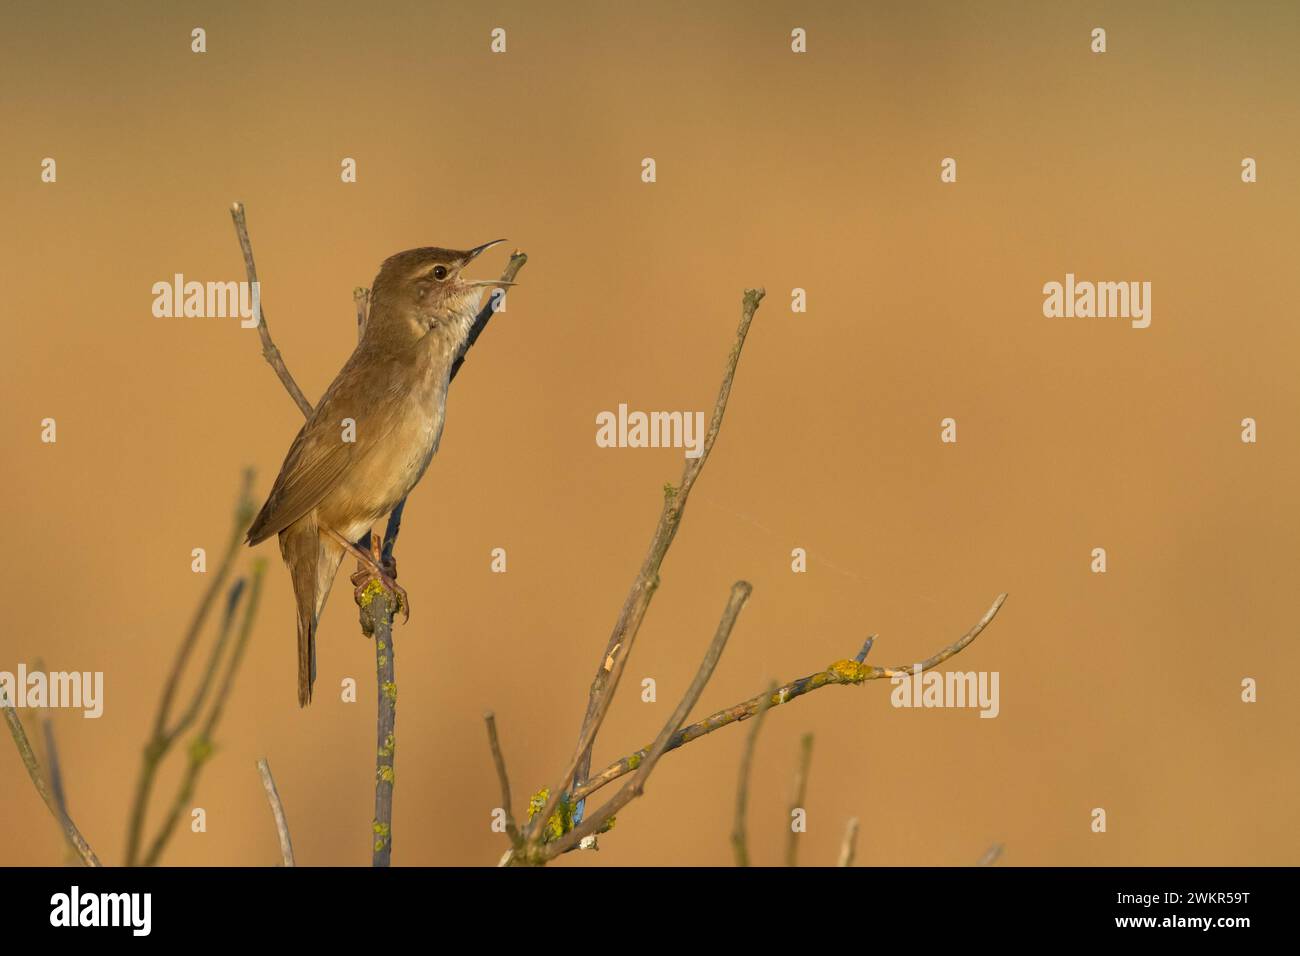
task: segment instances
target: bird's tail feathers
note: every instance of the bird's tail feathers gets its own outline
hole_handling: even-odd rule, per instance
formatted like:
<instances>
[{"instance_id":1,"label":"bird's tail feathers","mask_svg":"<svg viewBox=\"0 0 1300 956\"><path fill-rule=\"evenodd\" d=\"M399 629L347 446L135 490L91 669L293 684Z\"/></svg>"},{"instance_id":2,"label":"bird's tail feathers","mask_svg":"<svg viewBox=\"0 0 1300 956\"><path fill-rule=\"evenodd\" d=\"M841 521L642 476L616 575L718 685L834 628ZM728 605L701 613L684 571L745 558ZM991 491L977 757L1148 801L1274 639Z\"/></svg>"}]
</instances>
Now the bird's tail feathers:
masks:
<instances>
[{"instance_id":1,"label":"bird's tail feathers","mask_svg":"<svg viewBox=\"0 0 1300 956\"><path fill-rule=\"evenodd\" d=\"M298 702L302 708L310 703L317 671L316 648L317 624L344 553L342 546L327 535L321 535L314 522L302 521L281 532L281 549L291 574L295 594L297 617L297 650Z\"/></svg>"}]
</instances>

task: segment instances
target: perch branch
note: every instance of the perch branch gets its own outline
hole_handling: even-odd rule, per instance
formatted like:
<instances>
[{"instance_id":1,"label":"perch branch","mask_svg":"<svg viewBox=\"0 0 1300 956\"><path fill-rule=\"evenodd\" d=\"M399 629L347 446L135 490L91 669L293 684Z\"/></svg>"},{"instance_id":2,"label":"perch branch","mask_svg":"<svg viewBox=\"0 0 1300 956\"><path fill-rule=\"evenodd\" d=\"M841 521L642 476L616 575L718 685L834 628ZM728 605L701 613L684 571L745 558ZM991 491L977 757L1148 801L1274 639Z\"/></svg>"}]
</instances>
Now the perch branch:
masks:
<instances>
[{"instance_id":1,"label":"perch branch","mask_svg":"<svg viewBox=\"0 0 1300 956\"><path fill-rule=\"evenodd\" d=\"M756 716L761 707L787 704L802 696L829 685L856 685L872 680L910 675L918 665L912 664L889 667L873 667L856 660L844 660L832 664L825 670L788 683L772 692L762 694L719 711L676 732L667 744L666 751L670 751L731 724ZM648 748L643 748L612 763L574 791L573 800L583 799L606 785L630 772L648 752ZM960 639L922 662L920 666L928 670L959 653L973 642L993 619L1007 598L1007 593L997 597L983 617Z\"/></svg>"},{"instance_id":2,"label":"perch branch","mask_svg":"<svg viewBox=\"0 0 1300 956\"><path fill-rule=\"evenodd\" d=\"M660 567L676 535L691 489L707 461L721 425L742 349L754 315L765 294L763 289L747 289L744 294L740 322L725 367L722 381L700 456L686 461L679 488L666 487L660 516L647 554L629 592L606 646L590 688L588 705L582 723L574 756L556 786L550 790L546 805L528 829L528 837L535 842L571 784L581 785L586 781L596 736L604 720L652 597L659 584Z\"/></svg>"},{"instance_id":3,"label":"perch branch","mask_svg":"<svg viewBox=\"0 0 1300 956\"><path fill-rule=\"evenodd\" d=\"M375 637L377 672L377 754L372 856L373 866L389 866L391 862L391 834L395 755L396 690L392 625L398 606L396 598L380 586L362 592L361 623L363 632ZM404 497L390 514L381 544L381 562L391 568L395 580L397 575L394 551L407 501ZM453 380L464 363L465 356L497 310L491 297L476 316L467 341L452 366L448 381ZM370 306L370 291L360 288L354 291L359 335L363 334ZM512 281L527 260L526 254L515 250L502 273L502 281Z\"/></svg>"},{"instance_id":4,"label":"perch branch","mask_svg":"<svg viewBox=\"0 0 1300 956\"><path fill-rule=\"evenodd\" d=\"M362 592L360 615L363 632L375 641L377 696L375 796L372 824L372 866L386 867L391 864L391 833L395 754L395 730L397 687L395 679L395 655L392 635L393 621L399 602L396 596L375 582Z\"/></svg>"},{"instance_id":5,"label":"perch branch","mask_svg":"<svg viewBox=\"0 0 1300 956\"><path fill-rule=\"evenodd\" d=\"M295 867L295 860L287 821L282 802L267 760L264 758L257 761L257 768L272 811L280 845L283 867Z\"/></svg>"}]
</instances>

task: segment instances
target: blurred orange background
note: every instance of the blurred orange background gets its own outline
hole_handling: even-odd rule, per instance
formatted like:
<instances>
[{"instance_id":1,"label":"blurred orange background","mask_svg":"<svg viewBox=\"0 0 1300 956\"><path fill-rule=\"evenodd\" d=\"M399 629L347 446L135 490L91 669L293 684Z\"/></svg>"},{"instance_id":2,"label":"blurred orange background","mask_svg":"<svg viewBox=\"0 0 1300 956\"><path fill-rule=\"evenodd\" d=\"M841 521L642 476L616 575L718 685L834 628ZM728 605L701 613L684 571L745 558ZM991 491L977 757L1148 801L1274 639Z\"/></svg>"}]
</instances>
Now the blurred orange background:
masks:
<instances>
[{"instance_id":1,"label":"blurred orange background","mask_svg":"<svg viewBox=\"0 0 1300 956\"><path fill-rule=\"evenodd\" d=\"M271 330L305 393L318 398L355 343L351 295L391 252L424 244L465 247L505 235L530 261L452 388L441 451L407 507L397 558L414 614L395 634L398 686L394 864L495 864L506 844L489 826L498 798L481 713L496 711L518 806L558 774L572 752L591 677L659 514L662 484L679 480L681 451L597 448L594 415L605 409L711 409L746 285L768 289L745 348L723 431L692 499L594 759L597 768L652 739L692 677L735 579L755 590L695 717L850 656L876 631L875 664L906 664L941 649L1008 591L1001 615L948 669L1000 672L1001 714L891 708L888 682L825 689L770 713L758 745L750 818L755 863L781 861L800 734L815 734L801 863L834 864L846 819L861 817L860 864L971 864L1000 842L1003 864L1300 864L1294 594L1300 568L1295 293L1300 211L1300 8L1292 4L498 3L7 5L1 31L5 270L1 486L8 545L0 554L0 665L105 672L105 715L54 714L71 814L105 862L122 863L130 796L163 678L206 579L190 571L191 548L221 552L242 468L254 466L260 504L302 419L237 319L153 318L153 282L244 279L229 203L245 201ZM297 709L292 591L275 545L240 555L271 562L254 638L193 804L207 810L207 833L176 832L164 863L272 865L280 857L254 760L270 759L302 865L368 865L374 765L374 655L342 577L322 618L316 703ZM743 724L669 754L597 853L570 854L561 865L726 864ZM0 864L58 864L65 848L8 739L0 743ZM1111 319L1044 319L1041 288L1065 277L1152 282L1152 327ZM151 826L171 797L181 760L175 755L153 798ZM509 246L488 253L478 275L495 275ZM939 443L942 418L957 419L958 444ZM1109 573L1090 573L1092 548L1107 548ZM1257 445L1239 440L1245 416L1260 422ZM791 573L792 548L808 549L808 573ZM1259 681L1259 703L1240 702L1244 677ZM957 183L939 182L942 158L958 160ZM342 158L357 159L358 182L339 182ZM343 678L358 680L358 703L338 700ZM1095 26L1108 30L1108 53L1089 52ZM44 417L58 420L57 444L39 442ZM790 52L792 28L807 29L808 53ZM57 159L58 183L40 182L42 158ZM1245 156L1259 161L1259 182L1241 183ZM1092 808L1107 809L1108 832L1090 832ZM658 702L640 702L642 678L656 678ZM193 27L207 30L207 53L189 51ZM793 288L807 289L808 313L791 313ZM507 54L489 52L496 26L507 29ZM507 549L508 573L490 573L495 547ZM656 159L658 182L640 182L642 158Z\"/></svg>"}]
</instances>

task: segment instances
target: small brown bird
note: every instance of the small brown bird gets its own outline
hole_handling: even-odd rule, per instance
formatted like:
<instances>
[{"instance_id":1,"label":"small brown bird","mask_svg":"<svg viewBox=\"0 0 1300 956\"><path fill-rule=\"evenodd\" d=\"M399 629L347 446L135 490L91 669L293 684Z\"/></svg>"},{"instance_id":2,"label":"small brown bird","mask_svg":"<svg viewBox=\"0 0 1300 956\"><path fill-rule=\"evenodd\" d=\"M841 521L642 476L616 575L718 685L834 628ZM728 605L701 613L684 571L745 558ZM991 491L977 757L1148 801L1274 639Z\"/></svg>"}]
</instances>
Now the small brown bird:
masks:
<instances>
[{"instance_id":1,"label":"small brown bird","mask_svg":"<svg viewBox=\"0 0 1300 956\"><path fill-rule=\"evenodd\" d=\"M351 552L398 597L409 617L407 594L375 560L355 543L415 487L437 450L444 424L445 403L453 364L465 346L486 288L514 283L461 278L461 269L501 239L464 251L427 247L400 252L385 261L372 285L370 312L358 345L293 441L267 500L248 531L247 542L253 546L278 532L282 554L291 575L297 603L298 697L300 707L310 703L316 671L315 635L320 615L345 552Z\"/></svg>"}]
</instances>

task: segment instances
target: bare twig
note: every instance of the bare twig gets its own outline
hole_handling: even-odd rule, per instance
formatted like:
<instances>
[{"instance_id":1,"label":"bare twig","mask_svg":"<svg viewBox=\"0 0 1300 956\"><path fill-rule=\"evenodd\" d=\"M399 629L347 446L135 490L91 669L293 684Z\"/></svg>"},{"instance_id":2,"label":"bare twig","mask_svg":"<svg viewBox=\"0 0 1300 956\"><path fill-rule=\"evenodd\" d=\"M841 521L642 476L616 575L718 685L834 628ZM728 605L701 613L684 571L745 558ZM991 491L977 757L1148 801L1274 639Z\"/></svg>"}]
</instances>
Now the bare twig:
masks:
<instances>
[{"instance_id":1,"label":"bare twig","mask_svg":"<svg viewBox=\"0 0 1300 956\"><path fill-rule=\"evenodd\" d=\"M792 819L795 811L801 809L805 810L807 784L814 739L812 733L805 733L801 739L800 761L795 775L792 800L787 820ZM787 836L786 859L786 866L793 867L797 865L797 847L799 834L791 825Z\"/></svg>"},{"instance_id":2,"label":"bare twig","mask_svg":"<svg viewBox=\"0 0 1300 956\"><path fill-rule=\"evenodd\" d=\"M266 563L263 559L253 560L248 598L245 604L239 632L226 664L221 681L205 720L198 733L187 748L188 763L169 812L144 858L143 865L151 866L156 864L192 797L201 771L215 752L213 737L233 688L235 677L241 665L259 603Z\"/></svg>"},{"instance_id":3,"label":"bare twig","mask_svg":"<svg viewBox=\"0 0 1300 956\"><path fill-rule=\"evenodd\" d=\"M512 812L512 798L509 780L498 736L494 714L489 711L484 716L490 748L499 784L507 834L513 847L518 848L522 841Z\"/></svg>"},{"instance_id":4,"label":"bare twig","mask_svg":"<svg viewBox=\"0 0 1300 956\"><path fill-rule=\"evenodd\" d=\"M43 801L59 823L70 846L74 849L84 865L99 867L101 863L81 833L67 814L59 805L47 784L29 740L14 707L10 701L4 700L2 706L5 718L20 755L32 781Z\"/></svg>"},{"instance_id":5,"label":"bare twig","mask_svg":"<svg viewBox=\"0 0 1300 956\"><path fill-rule=\"evenodd\" d=\"M245 470L230 534L223 557L203 596L175 657L162 694L151 735L145 747L129 819L126 862L129 867L137 864L143 835L144 822L154 781L160 764L177 739L193 722L215 676L242 590L242 580L233 585L228 595L220 633L209 659L193 702L175 725L168 726L171 707L185 666L214 603L233 567L245 532L253 516L255 505L250 493L253 479L253 470Z\"/></svg>"},{"instance_id":6,"label":"bare twig","mask_svg":"<svg viewBox=\"0 0 1300 956\"><path fill-rule=\"evenodd\" d=\"M244 259L248 282L257 292L258 329L264 356L288 393L305 417L310 417L314 407L307 399L288 370L276 345L272 340L261 303L260 287L246 222L244 206L240 201L232 204L231 213Z\"/></svg>"},{"instance_id":7,"label":"bare twig","mask_svg":"<svg viewBox=\"0 0 1300 956\"><path fill-rule=\"evenodd\" d=\"M918 665L910 664L884 668L868 666L857 660L842 660L832 664L825 670L788 683L769 694L762 694L719 711L678 731L669 742L666 751L670 751L728 725L754 717L766 701L771 707L785 704L828 685L856 685L872 680L910 675ZM616 761L592 777L585 785L575 788L571 799L577 800L584 798L634 769L647 752L646 747ZM997 597L985 615L960 639L919 664L927 670L959 653L977 638L994 617L1008 597L1005 592Z\"/></svg>"},{"instance_id":8,"label":"bare twig","mask_svg":"<svg viewBox=\"0 0 1300 956\"><path fill-rule=\"evenodd\" d=\"M272 812L280 845L283 867L295 867L294 855L287 821L282 802L267 760L263 758L257 761L257 766Z\"/></svg>"},{"instance_id":9,"label":"bare twig","mask_svg":"<svg viewBox=\"0 0 1300 956\"><path fill-rule=\"evenodd\" d=\"M1003 843L999 842L992 845L981 857L977 862L976 866L992 866L999 860L1005 848Z\"/></svg>"},{"instance_id":10,"label":"bare twig","mask_svg":"<svg viewBox=\"0 0 1300 956\"><path fill-rule=\"evenodd\" d=\"M66 796L64 790L56 737L49 707L41 707L39 711L38 719L41 730L44 762L46 769L46 779L59 814L66 814L67 810ZM44 660L37 657L36 666L37 671L46 672Z\"/></svg>"},{"instance_id":11,"label":"bare twig","mask_svg":"<svg viewBox=\"0 0 1300 956\"><path fill-rule=\"evenodd\" d=\"M763 720L777 689L775 680L760 703L755 715L755 720L747 736L741 758L737 788L734 819L731 840L737 867L747 867L750 863L747 839L747 817L749 794L753 760L758 736L763 724Z\"/></svg>"},{"instance_id":12,"label":"bare twig","mask_svg":"<svg viewBox=\"0 0 1300 956\"><path fill-rule=\"evenodd\" d=\"M61 765L53 721L49 707L40 708L39 719L42 734L43 752L43 760L46 770L46 776L60 821L68 815L67 802L62 776ZM45 672L44 662L38 659L36 669ZM69 843L69 850L75 854L77 849Z\"/></svg>"},{"instance_id":13,"label":"bare twig","mask_svg":"<svg viewBox=\"0 0 1300 956\"><path fill-rule=\"evenodd\" d=\"M857 817L852 817L848 821L838 860L838 867L853 867L856 853L856 845L859 827L859 821Z\"/></svg>"},{"instance_id":14,"label":"bare twig","mask_svg":"<svg viewBox=\"0 0 1300 956\"><path fill-rule=\"evenodd\" d=\"M691 684L634 775L614 796L567 834L535 851L535 862L544 862L580 844L584 839L606 829L621 808L643 793L646 780L664 752L669 740L682 724L699 699L725 647L740 612L753 590L749 582L739 581L734 584L714 636Z\"/></svg>"},{"instance_id":15,"label":"bare twig","mask_svg":"<svg viewBox=\"0 0 1300 956\"><path fill-rule=\"evenodd\" d=\"M647 554L629 592L609 639L590 688L588 705L582 723L574 756L555 787L551 789L546 805L528 829L528 838L537 844L550 817L573 783L577 788L584 783L590 766L592 747L609 707L652 597L659 584L661 565L676 535L691 489L707 461L721 425L742 349L755 312L765 294L762 289L747 289L744 293L740 323L727 362L712 416L699 458L687 458L679 488L666 487L660 516Z\"/></svg>"}]
</instances>

